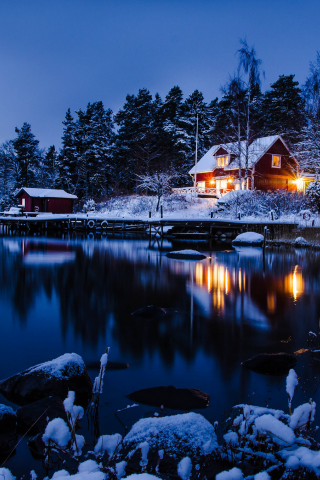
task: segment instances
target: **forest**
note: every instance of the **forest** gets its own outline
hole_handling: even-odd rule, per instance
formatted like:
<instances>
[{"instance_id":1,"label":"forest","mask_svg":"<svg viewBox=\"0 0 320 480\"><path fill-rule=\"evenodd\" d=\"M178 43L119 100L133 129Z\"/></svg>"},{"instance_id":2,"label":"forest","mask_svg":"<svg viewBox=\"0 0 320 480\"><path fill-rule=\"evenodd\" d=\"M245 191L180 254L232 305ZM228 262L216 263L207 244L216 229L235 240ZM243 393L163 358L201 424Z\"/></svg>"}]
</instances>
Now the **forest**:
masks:
<instances>
[{"instance_id":1,"label":"forest","mask_svg":"<svg viewBox=\"0 0 320 480\"><path fill-rule=\"evenodd\" d=\"M320 53L317 52L316 60L310 63L310 70L304 84L300 85L293 74L280 76L264 93L261 89L263 75L262 64L253 47L249 47L246 41L241 41L241 47L237 53L236 73L230 76L221 88L221 97L206 102L202 93L196 90L185 98L180 86L173 86L164 99L157 93L153 96L147 88L141 88L137 94L128 94L122 108L116 113L105 107L102 101L88 103L87 107L73 112L67 110L63 124L61 148L57 149L54 145L42 150L29 122L15 128L15 138L0 144L0 211L15 203L13 194L22 187L59 188L77 195L79 199L78 208L90 199L101 201L111 196L134 193L139 189L139 178L156 173L170 173L173 186L191 185L191 178L187 173L195 162L196 139L196 126L198 117L198 159L214 144L244 139L249 143L255 138L268 135L281 134L298 160L301 171L313 173L317 176L320 172Z\"/></svg>"}]
</instances>

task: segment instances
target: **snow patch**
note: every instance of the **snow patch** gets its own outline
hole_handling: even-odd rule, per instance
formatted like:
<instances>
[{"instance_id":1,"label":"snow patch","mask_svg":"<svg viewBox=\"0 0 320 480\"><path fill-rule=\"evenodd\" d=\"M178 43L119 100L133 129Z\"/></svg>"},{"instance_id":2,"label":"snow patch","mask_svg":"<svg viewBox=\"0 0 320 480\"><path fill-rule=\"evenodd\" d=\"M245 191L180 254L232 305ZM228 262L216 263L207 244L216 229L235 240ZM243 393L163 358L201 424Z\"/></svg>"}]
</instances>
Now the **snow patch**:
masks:
<instances>
[{"instance_id":1,"label":"snow patch","mask_svg":"<svg viewBox=\"0 0 320 480\"><path fill-rule=\"evenodd\" d=\"M263 235L253 232L246 232L241 234L240 234L231 242L234 244L242 244L247 245L245 244L255 245L262 244L262 243L264 239Z\"/></svg>"},{"instance_id":2,"label":"snow patch","mask_svg":"<svg viewBox=\"0 0 320 480\"><path fill-rule=\"evenodd\" d=\"M63 419L59 418L55 418L47 424L45 431L42 437L43 441L48 446L50 440L51 440L58 444L62 448L66 447L68 443L71 439L71 434L69 430L68 426Z\"/></svg>"},{"instance_id":3,"label":"snow patch","mask_svg":"<svg viewBox=\"0 0 320 480\"><path fill-rule=\"evenodd\" d=\"M185 457L179 462L177 470L178 472L178 474L182 480L187 480L190 478L192 467L192 463L190 458L189 457Z\"/></svg>"},{"instance_id":4,"label":"snow patch","mask_svg":"<svg viewBox=\"0 0 320 480\"><path fill-rule=\"evenodd\" d=\"M104 435L100 436L94 448L94 452L98 455L99 455L103 456L104 452L108 452L109 458L112 457L116 449L121 442L122 441L122 437L119 433L112 435Z\"/></svg>"},{"instance_id":5,"label":"snow patch","mask_svg":"<svg viewBox=\"0 0 320 480\"><path fill-rule=\"evenodd\" d=\"M228 471L224 471L216 475L216 480L241 480L244 478L241 470L235 467L234 468Z\"/></svg>"}]
</instances>

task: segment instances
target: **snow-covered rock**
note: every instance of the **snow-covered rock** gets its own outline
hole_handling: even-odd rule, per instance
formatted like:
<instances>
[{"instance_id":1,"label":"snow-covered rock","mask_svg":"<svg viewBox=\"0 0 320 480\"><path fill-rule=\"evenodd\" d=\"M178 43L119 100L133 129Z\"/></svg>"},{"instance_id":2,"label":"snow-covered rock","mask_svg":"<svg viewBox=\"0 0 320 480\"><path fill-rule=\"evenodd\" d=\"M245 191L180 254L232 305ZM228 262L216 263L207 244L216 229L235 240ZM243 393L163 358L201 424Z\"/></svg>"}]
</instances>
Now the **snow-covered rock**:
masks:
<instances>
[{"instance_id":1,"label":"snow-covered rock","mask_svg":"<svg viewBox=\"0 0 320 480\"><path fill-rule=\"evenodd\" d=\"M183 250L170 252L165 255L169 258L177 259L196 260L201 260L206 258L206 255L203 254L195 250L187 249Z\"/></svg>"},{"instance_id":2,"label":"snow-covered rock","mask_svg":"<svg viewBox=\"0 0 320 480\"><path fill-rule=\"evenodd\" d=\"M305 246L309 245L309 242L302 237L300 236L301 237L297 237L294 241L294 245L297 246Z\"/></svg>"},{"instance_id":3,"label":"snow-covered rock","mask_svg":"<svg viewBox=\"0 0 320 480\"><path fill-rule=\"evenodd\" d=\"M55 359L35 366L0 382L0 392L16 403L21 404L27 404L52 395L58 396L64 399L67 395L69 390L75 391L77 398L90 396L92 391L92 383L86 369L83 359L75 353L65 354Z\"/></svg>"},{"instance_id":4,"label":"snow-covered rock","mask_svg":"<svg viewBox=\"0 0 320 480\"><path fill-rule=\"evenodd\" d=\"M247 246L257 246L262 245L264 239L263 235L253 232L247 232L240 234L232 241L232 245Z\"/></svg>"},{"instance_id":5,"label":"snow-covered rock","mask_svg":"<svg viewBox=\"0 0 320 480\"><path fill-rule=\"evenodd\" d=\"M206 449L208 453L218 447L215 431L211 423L206 420L202 415L192 412L189 413L163 417L155 417L142 419L135 423L127 435L124 439L124 444L133 448L145 441L149 444L150 448L163 449L168 453L178 453L183 455L194 456L203 452L203 447L210 442L211 447Z\"/></svg>"}]
</instances>

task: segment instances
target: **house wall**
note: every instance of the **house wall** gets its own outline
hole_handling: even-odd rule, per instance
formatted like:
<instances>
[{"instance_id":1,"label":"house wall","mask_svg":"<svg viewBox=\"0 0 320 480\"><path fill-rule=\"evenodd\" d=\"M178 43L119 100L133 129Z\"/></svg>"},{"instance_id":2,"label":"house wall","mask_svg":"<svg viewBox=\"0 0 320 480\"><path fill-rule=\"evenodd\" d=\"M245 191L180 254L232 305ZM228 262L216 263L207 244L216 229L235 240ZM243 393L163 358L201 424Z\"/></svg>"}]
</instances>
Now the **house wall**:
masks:
<instances>
[{"instance_id":1,"label":"house wall","mask_svg":"<svg viewBox=\"0 0 320 480\"><path fill-rule=\"evenodd\" d=\"M18 198L19 204L22 204L22 199L25 198L25 212L34 212L37 206L40 212L62 213L60 214L68 213L73 213L73 199L55 198L47 198L31 197L24 192Z\"/></svg>"},{"instance_id":2,"label":"house wall","mask_svg":"<svg viewBox=\"0 0 320 480\"><path fill-rule=\"evenodd\" d=\"M281 189L291 191L295 191L297 188L293 182L295 178L295 171L296 163L290 156L288 151L281 141L282 140L277 140L274 145L272 145L266 154L262 156L255 166L254 187L260 190L274 190ZM272 154L281 155L281 168L276 168L272 167Z\"/></svg>"}]
</instances>

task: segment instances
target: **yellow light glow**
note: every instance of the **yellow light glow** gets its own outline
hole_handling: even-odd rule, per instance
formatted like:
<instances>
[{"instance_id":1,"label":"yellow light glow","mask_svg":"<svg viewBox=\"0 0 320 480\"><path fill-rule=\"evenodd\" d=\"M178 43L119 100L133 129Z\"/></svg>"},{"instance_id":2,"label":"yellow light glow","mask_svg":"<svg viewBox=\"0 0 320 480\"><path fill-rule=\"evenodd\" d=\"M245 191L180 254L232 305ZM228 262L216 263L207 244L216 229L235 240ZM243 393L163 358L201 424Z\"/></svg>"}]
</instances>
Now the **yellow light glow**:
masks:
<instances>
[{"instance_id":1,"label":"yellow light glow","mask_svg":"<svg viewBox=\"0 0 320 480\"><path fill-rule=\"evenodd\" d=\"M225 294L228 295L229 291L229 274L228 269L226 269L225 276Z\"/></svg>"},{"instance_id":2,"label":"yellow light glow","mask_svg":"<svg viewBox=\"0 0 320 480\"><path fill-rule=\"evenodd\" d=\"M241 279L242 281L241 276L241 269L239 269L238 277L239 289L240 293L241 291L242 284Z\"/></svg>"},{"instance_id":3,"label":"yellow light glow","mask_svg":"<svg viewBox=\"0 0 320 480\"><path fill-rule=\"evenodd\" d=\"M211 269L209 266L208 271L208 283L207 281L208 289L208 293L212 292L211 291L212 286L212 282Z\"/></svg>"},{"instance_id":4,"label":"yellow light glow","mask_svg":"<svg viewBox=\"0 0 320 480\"><path fill-rule=\"evenodd\" d=\"M298 270L300 266L296 265L293 272L286 276L285 279L284 283L285 289L286 292L292 294L295 301L296 301L298 297L304 290L304 283L302 275L302 273Z\"/></svg>"},{"instance_id":5,"label":"yellow light glow","mask_svg":"<svg viewBox=\"0 0 320 480\"><path fill-rule=\"evenodd\" d=\"M212 178L210 181L210 184L214 184L215 182L214 178L213 180Z\"/></svg>"},{"instance_id":6,"label":"yellow light glow","mask_svg":"<svg viewBox=\"0 0 320 480\"><path fill-rule=\"evenodd\" d=\"M196 266L196 283L201 287L203 283L203 265L201 263L197 263Z\"/></svg>"},{"instance_id":7,"label":"yellow light glow","mask_svg":"<svg viewBox=\"0 0 320 480\"><path fill-rule=\"evenodd\" d=\"M273 313L275 312L276 302L276 295L273 293L268 293L267 298L267 305L268 311L269 313Z\"/></svg>"}]
</instances>

